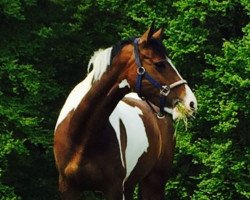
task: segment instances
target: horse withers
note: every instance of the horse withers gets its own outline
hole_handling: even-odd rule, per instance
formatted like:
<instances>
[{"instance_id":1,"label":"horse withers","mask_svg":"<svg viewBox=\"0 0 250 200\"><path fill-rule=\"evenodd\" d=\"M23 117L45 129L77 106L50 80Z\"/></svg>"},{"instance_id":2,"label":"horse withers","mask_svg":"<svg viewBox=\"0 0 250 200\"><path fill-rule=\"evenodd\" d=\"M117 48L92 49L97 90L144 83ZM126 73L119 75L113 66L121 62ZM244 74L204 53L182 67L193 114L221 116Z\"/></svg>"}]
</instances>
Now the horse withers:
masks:
<instances>
[{"instance_id":1,"label":"horse withers","mask_svg":"<svg viewBox=\"0 0 250 200\"><path fill-rule=\"evenodd\" d=\"M148 200L164 200L164 187L169 176L173 159L175 143L174 130L172 120L166 113L171 113L173 119L177 119L183 115L178 109L177 105L181 105L185 110L185 115L192 115L197 107L196 99L186 82L180 75L166 54L166 50L162 42L162 28L155 32L152 26L140 37L120 42L112 47L95 52L88 64L89 73L86 78L73 89L67 99L61 111L56 125L54 137L54 152L56 164L59 174L59 190L63 200L74 200L82 198L81 192L87 190L94 190L103 192L104 196L107 200L132 200L135 187L139 185L139 199Z\"/></svg>"}]
</instances>

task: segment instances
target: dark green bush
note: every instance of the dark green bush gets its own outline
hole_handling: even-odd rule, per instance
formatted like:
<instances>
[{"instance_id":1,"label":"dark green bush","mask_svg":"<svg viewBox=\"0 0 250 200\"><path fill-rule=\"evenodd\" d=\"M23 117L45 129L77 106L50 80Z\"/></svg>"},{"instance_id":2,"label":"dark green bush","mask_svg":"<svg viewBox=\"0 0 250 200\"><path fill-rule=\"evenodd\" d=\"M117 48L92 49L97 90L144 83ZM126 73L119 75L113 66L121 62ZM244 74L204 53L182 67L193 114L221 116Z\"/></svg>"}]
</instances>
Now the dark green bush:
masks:
<instances>
[{"instance_id":1,"label":"dark green bush","mask_svg":"<svg viewBox=\"0 0 250 200\"><path fill-rule=\"evenodd\" d=\"M149 0L137 1L100 0L94 1L87 0L83 1L51 0L40 1L36 0L10 0L0 2L0 147L0 200L16 200L23 199L27 200L58 199L57 188L57 175L52 154L53 130L60 109L68 93L77 82L84 78L87 63L93 51L98 48L110 46L122 38L141 34L155 19L157 27L165 27L165 36L164 40L170 56L183 76L194 89L198 100L199 110L194 120L190 120L188 130L178 126L177 137L177 145L172 177L166 186L166 197L170 199L217 200L243 200L250 198L249 156L250 110L249 104L250 98L250 27L249 23L250 5L247 0L227 0L223 1L193 0L153 1ZM101 199L96 195L86 193L87 199Z\"/></svg>"}]
</instances>

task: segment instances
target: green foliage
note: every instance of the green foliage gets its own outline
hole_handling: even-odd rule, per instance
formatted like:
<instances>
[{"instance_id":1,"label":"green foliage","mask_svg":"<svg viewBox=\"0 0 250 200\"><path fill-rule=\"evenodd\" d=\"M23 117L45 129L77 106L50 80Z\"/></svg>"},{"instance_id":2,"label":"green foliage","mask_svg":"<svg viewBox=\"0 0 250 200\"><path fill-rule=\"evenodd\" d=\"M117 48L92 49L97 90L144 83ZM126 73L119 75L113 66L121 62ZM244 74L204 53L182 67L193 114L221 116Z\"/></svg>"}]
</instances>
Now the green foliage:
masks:
<instances>
[{"instance_id":1,"label":"green foliage","mask_svg":"<svg viewBox=\"0 0 250 200\"><path fill-rule=\"evenodd\" d=\"M36 1L34 0L22 0L24 1L16 0L1 0L0 3L0 11L7 17L11 17L15 18L19 20L24 20L25 18L23 14L24 11L23 6L24 5L30 6L35 4Z\"/></svg>"},{"instance_id":2,"label":"green foliage","mask_svg":"<svg viewBox=\"0 0 250 200\"><path fill-rule=\"evenodd\" d=\"M52 140L48 135L51 131L46 130L46 117L43 109L49 112L49 107L43 104L50 101L47 95L56 94L53 88L57 86L51 83L47 76L45 76L35 69L30 65L20 65L16 60L6 59L1 59L0 88L0 116L1 120L0 127L1 131L0 136L0 152L1 164L0 168L1 174L0 178L1 182L1 198L18 199L19 194L15 196L13 186L14 185L16 191L18 186L21 190L16 192L21 193L25 189L21 189L26 182L19 182L18 178L23 179L25 175L22 168L26 165L25 161L32 160L41 155L35 155L38 153L32 151L34 147L38 151L38 147L48 149L44 151L51 150ZM12 177L8 175L14 173L12 172L12 167L19 172L16 177L12 174ZM33 168L33 164L29 166L25 166L27 171L26 172L31 174L31 170L28 168ZM43 156L51 156L49 152L45 152ZM9 182L12 182L12 186L5 185ZM12 160L18 161L21 163L16 163ZM37 178L40 176L36 173ZM43 168L46 172L46 167Z\"/></svg>"},{"instance_id":3,"label":"green foliage","mask_svg":"<svg viewBox=\"0 0 250 200\"><path fill-rule=\"evenodd\" d=\"M200 9L204 9L203 5L205 2L207 10L202 11L202 23L188 26L192 29L184 31L191 31L198 28L206 28L207 34L201 34L204 38L204 42L202 47L197 44L198 51L191 47L196 44L191 39L189 50L184 52L176 51L188 63L185 54L189 56L193 54L199 59L194 60L199 63L195 67L203 63L203 68L200 73L196 77L202 76L203 80L195 83L197 84L196 93L199 105L199 110L195 120L193 121L188 134L184 129L179 131L177 142L177 151L175 167L176 176L166 186L168 192L167 196L171 199L223 199L227 200L234 199L248 199L250 194L249 173L249 136L250 128L248 122L250 118L249 112L250 108L247 103L249 100L249 79L250 75L249 70L250 65L249 60L249 25L246 20L241 22L241 29L223 33L224 31L218 34L219 29L212 30L208 25L214 23L222 23L220 27L227 27L238 26L239 24L232 23L234 18L240 14L233 9L241 10L245 10L244 3L229 1L218 2L216 1L202 1L195 7L196 11L192 13L192 8L185 10L188 6L192 7L192 3L198 4L198 1L191 1L187 4L181 3L174 4L183 12L180 15L188 21L193 18L188 15L197 16ZM183 44L182 40L176 38L176 46L172 45L174 50ZM241 19L247 19L247 13L242 13ZM177 198L175 192L177 187L178 189ZM187 39L184 35L182 39ZM230 15L227 13L230 9ZM218 14L221 14L218 20Z\"/></svg>"},{"instance_id":4,"label":"green foliage","mask_svg":"<svg viewBox=\"0 0 250 200\"><path fill-rule=\"evenodd\" d=\"M0 180L1 180L8 167L8 163L7 156L14 151L21 155L25 154L27 153L25 147L23 146L23 142L17 139L15 140L11 132L1 132L0 139L0 145L1 143L0 150L0 161L1 159L0 166ZM0 183L0 192L1 196L0 198L1 200L8 196L8 198L13 199L20 199L19 197L15 195L13 187L6 185L1 182ZM2 125L4 124L1 124L1 130L3 128Z\"/></svg>"},{"instance_id":5,"label":"green foliage","mask_svg":"<svg viewBox=\"0 0 250 200\"><path fill-rule=\"evenodd\" d=\"M100 0L94 1L86 0L82 1L52 0L39 1L33 0L0 0L0 9L0 131L0 200L58 199L57 192L57 174L55 169L52 150L53 136L53 130L58 113L69 91L78 81L83 79L88 61L93 51L99 48L110 46L122 38L140 35L155 19L157 27L164 26L166 37L164 41L171 57L181 73L191 86L195 87L195 93L198 99L198 112L196 118L189 122L188 131L184 127L177 130L177 146L172 176L166 187L166 198L171 199L179 199L208 200L212 199L243 200L250 198L249 156L250 110L249 104L250 96L249 90L250 86L250 28L249 21L250 9L248 0L227 0L223 1L213 0L188 0L154 1L150 0L136 1ZM97 195L86 192L86 199L102 199Z\"/></svg>"}]
</instances>

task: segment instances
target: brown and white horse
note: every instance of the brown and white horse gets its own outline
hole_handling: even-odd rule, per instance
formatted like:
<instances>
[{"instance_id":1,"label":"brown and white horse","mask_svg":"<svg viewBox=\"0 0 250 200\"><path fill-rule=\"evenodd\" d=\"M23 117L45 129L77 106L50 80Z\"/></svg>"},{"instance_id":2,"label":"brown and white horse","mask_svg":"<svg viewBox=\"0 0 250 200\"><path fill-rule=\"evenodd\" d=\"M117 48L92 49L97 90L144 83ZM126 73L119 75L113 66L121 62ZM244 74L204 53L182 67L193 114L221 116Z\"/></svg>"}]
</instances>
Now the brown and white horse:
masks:
<instances>
[{"instance_id":1,"label":"brown and white horse","mask_svg":"<svg viewBox=\"0 0 250 200\"><path fill-rule=\"evenodd\" d=\"M102 191L107 200L132 200L135 186L139 184L139 199L148 200L164 200L164 186L169 176L173 158L175 142L173 134L174 130L172 120L165 112L171 113L174 120L181 115L175 105L179 103L185 106L187 116L191 115L197 107L196 99L186 82L182 78L166 55L165 48L161 40L162 34L162 29L154 32L152 26L139 38L122 42L112 47L95 52L89 63L89 73L86 78L75 87L68 97L61 111L56 125L54 139L54 151L57 168L59 172L59 189L62 195L62 199L69 200L75 200L81 198L81 190L95 190Z\"/></svg>"}]
</instances>

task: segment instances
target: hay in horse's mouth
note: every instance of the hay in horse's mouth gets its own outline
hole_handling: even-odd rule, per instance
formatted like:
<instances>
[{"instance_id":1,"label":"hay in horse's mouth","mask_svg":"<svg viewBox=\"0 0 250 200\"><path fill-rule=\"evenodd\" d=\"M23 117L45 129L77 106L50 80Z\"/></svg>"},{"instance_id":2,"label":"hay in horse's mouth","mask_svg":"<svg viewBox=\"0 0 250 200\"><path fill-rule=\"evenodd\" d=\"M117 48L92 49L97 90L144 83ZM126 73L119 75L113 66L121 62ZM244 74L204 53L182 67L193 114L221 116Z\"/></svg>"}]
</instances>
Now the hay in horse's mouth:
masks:
<instances>
[{"instance_id":1,"label":"hay in horse's mouth","mask_svg":"<svg viewBox=\"0 0 250 200\"><path fill-rule=\"evenodd\" d=\"M183 103L179 102L176 106L175 108L175 112L179 113L178 114L177 123L178 125L180 121L184 121L182 122L184 123L186 130L188 126L188 118L194 118L193 113L194 112L189 112L191 111L187 109Z\"/></svg>"}]
</instances>

